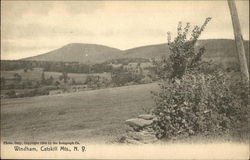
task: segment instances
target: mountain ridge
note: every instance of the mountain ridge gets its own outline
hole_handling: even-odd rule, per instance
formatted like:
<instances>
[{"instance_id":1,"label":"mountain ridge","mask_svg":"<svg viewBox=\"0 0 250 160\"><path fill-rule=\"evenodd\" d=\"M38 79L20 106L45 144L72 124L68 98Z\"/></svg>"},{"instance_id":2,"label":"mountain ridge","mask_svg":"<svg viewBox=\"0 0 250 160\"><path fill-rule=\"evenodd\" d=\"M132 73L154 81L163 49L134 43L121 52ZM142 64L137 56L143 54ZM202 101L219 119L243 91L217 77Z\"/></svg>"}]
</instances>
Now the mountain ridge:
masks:
<instances>
[{"instance_id":1,"label":"mountain ridge","mask_svg":"<svg viewBox=\"0 0 250 160\"><path fill-rule=\"evenodd\" d=\"M43 54L39 54L39 55L26 58L20 60L25 60L46 61L52 61L73 62L92 63L96 63L104 61L115 58L119 58L119 53L123 51L120 50L115 48L97 44L79 43L70 43L59 48Z\"/></svg>"},{"instance_id":2,"label":"mountain ridge","mask_svg":"<svg viewBox=\"0 0 250 160\"><path fill-rule=\"evenodd\" d=\"M93 63L101 63L112 59L127 58L143 58L147 59L154 58L158 58L164 56L168 56L170 52L167 43L155 44L137 47L129 49L123 50L98 44L80 43L71 43L52 51L42 54L35 56L22 59L20 60L26 60L49 61L57 61L70 62ZM235 42L233 39L206 39L202 40L197 40L197 48L204 46L207 52L204 55L205 58L237 58ZM244 44L247 57L249 57L249 40L245 41L244 40Z\"/></svg>"}]
</instances>

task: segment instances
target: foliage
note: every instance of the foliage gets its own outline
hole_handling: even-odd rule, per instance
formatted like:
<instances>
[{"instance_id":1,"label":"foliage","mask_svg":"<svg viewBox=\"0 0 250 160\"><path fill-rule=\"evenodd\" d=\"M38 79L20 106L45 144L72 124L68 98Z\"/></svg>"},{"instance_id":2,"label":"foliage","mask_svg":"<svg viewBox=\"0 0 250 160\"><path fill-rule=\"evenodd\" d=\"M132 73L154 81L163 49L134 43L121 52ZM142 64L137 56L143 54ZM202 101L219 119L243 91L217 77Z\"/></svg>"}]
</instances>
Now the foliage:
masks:
<instances>
[{"instance_id":1,"label":"foliage","mask_svg":"<svg viewBox=\"0 0 250 160\"><path fill-rule=\"evenodd\" d=\"M162 79L177 78L181 78L185 73L189 73L199 68L199 67L202 63L201 58L205 51L205 50L204 46L198 49L195 48L195 45L202 32L205 28L207 24L211 19L212 18L207 18L204 23L201 27L197 26L194 27L191 34L191 38L188 39L188 33L190 29L190 25L191 24L187 23L183 31L182 24L180 21L177 30L177 37L173 40L175 41L171 42L171 35L169 31L168 34L168 43L171 53L169 57L164 57L159 61L154 61L156 64L158 68L157 69L157 74L158 72L160 78Z\"/></svg>"},{"instance_id":2,"label":"foliage","mask_svg":"<svg viewBox=\"0 0 250 160\"><path fill-rule=\"evenodd\" d=\"M23 90L23 91L19 93L14 90L11 90L6 93L6 96L9 98L16 98L31 97L43 95L48 95L50 90L55 90L59 88L55 86L44 86L46 87L36 88L37 89Z\"/></svg>"},{"instance_id":3,"label":"foliage","mask_svg":"<svg viewBox=\"0 0 250 160\"><path fill-rule=\"evenodd\" d=\"M224 71L219 69L220 67L210 62L202 62L201 58L205 51L204 47L196 51L195 48L195 43L206 25L211 18L207 18L204 24L200 27L195 26L192 32L191 38L187 41L186 40L187 33L189 28L189 23L185 28L183 33L179 22L177 39L175 38L174 42L169 43L171 52L169 59L163 59L158 65L158 69L162 74L158 76L163 80L159 85L161 91L153 93L156 104L156 107L153 112L156 116L153 126L154 129L158 138L169 138L167 139L186 137L199 134L204 135L232 134L246 128L249 130L248 126L249 106L248 100L249 90L249 86L232 80L232 78Z\"/></svg>"},{"instance_id":4,"label":"foliage","mask_svg":"<svg viewBox=\"0 0 250 160\"><path fill-rule=\"evenodd\" d=\"M68 76L67 72L63 71L61 76L59 76L59 80L63 80L64 83L67 83L70 78Z\"/></svg>"},{"instance_id":5,"label":"foliage","mask_svg":"<svg viewBox=\"0 0 250 160\"><path fill-rule=\"evenodd\" d=\"M53 85L54 83L54 79L51 75L50 77L46 79L45 77L45 73L43 72L42 71L41 80L41 84L44 85ZM60 76L59 79L62 79L62 76ZM38 86L40 86L39 84Z\"/></svg>"},{"instance_id":6,"label":"foliage","mask_svg":"<svg viewBox=\"0 0 250 160\"><path fill-rule=\"evenodd\" d=\"M14 78L17 82L17 83L21 82L22 78L21 75L17 74L19 73L14 73Z\"/></svg>"},{"instance_id":7,"label":"foliage","mask_svg":"<svg viewBox=\"0 0 250 160\"><path fill-rule=\"evenodd\" d=\"M111 74L112 82L117 86L123 86L127 84L132 82L137 83L141 83L141 82L144 77L141 72L138 73L136 72L132 69L124 69L122 65L121 67L118 68L113 70L113 72Z\"/></svg>"},{"instance_id":8,"label":"foliage","mask_svg":"<svg viewBox=\"0 0 250 160\"><path fill-rule=\"evenodd\" d=\"M76 85L77 84L74 78L71 79L71 84L74 85Z\"/></svg>"},{"instance_id":9,"label":"foliage","mask_svg":"<svg viewBox=\"0 0 250 160\"><path fill-rule=\"evenodd\" d=\"M49 90L51 89L41 88L37 88L39 89L33 89L29 91L27 91L16 96L17 97L19 98L24 97L31 97L43 95L48 95L49 94Z\"/></svg>"},{"instance_id":10,"label":"foliage","mask_svg":"<svg viewBox=\"0 0 250 160\"><path fill-rule=\"evenodd\" d=\"M109 60L106 62L104 63L108 64L110 63L114 64L118 64L127 65L130 63L142 63L149 62L149 59L141 58L120 58L118 59L113 59Z\"/></svg>"},{"instance_id":11,"label":"foliage","mask_svg":"<svg viewBox=\"0 0 250 160\"><path fill-rule=\"evenodd\" d=\"M16 92L13 90L11 90L7 92L6 95L11 98L15 98L16 96Z\"/></svg>"},{"instance_id":12,"label":"foliage","mask_svg":"<svg viewBox=\"0 0 250 160\"><path fill-rule=\"evenodd\" d=\"M68 62L48 61L35 61L15 60L1 60L1 67L0 69L3 71L8 71L19 70L21 69L25 71L23 72L28 72L28 70L33 70L33 68L43 68L45 72L62 72L64 71L68 73L98 73L111 72L113 69L112 65L109 64L121 64L126 65L130 63L138 63L149 62L149 60L148 59L140 58L121 58L119 59L115 59L109 60L103 63L95 64L87 64L76 62Z\"/></svg>"},{"instance_id":13,"label":"foliage","mask_svg":"<svg viewBox=\"0 0 250 160\"><path fill-rule=\"evenodd\" d=\"M184 75L180 81L176 81L172 83L167 83L160 84L161 92L157 93L154 93L157 107L155 108L154 113L157 117L157 119L154 123L154 127L157 137L160 138L186 137L191 135L200 134L206 135L210 134L227 133L234 130L239 125L247 121L247 116L249 112L248 100L247 100L249 88L244 86L241 84L231 84L227 82L228 78L223 72L217 72L213 74L199 74L195 75L191 74ZM233 92L231 88L235 87L239 88L241 85L241 96L237 92Z\"/></svg>"},{"instance_id":14,"label":"foliage","mask_svg":"<svg viewBox=\"0 0 250 160\"><path fill-rule=\"evenodd\" d=\"M53 85L54 81L54 78L51 76L47 79L46 84L49 85Z\"/></svg>"},{"instance_id":15,"label":"foliage","mask_svg":"<svg viewBox=\"0 0 250 160\"><path fill-rule=\"evenodd\" d=\"M85 84L91 86L92 86L99 83L100 81L100 76L88 75L86 78L84 85Z\"/></svg>"},{"instance_id":16,"label":"foliage","mask_svg":"<svg viewBox=\"0 0 250 160\"><path fill-rule=\"evenodd\" d=\"M69 73L98 73L109 72L112 70L112 66L111 66L107 63L94 64L94 65L89 64L85 64L77 62L67 62L47 61L32 61L14 60L1 60L1 70L8 71L17 70L21 69L25 71L23 72L28 72L28 69L33 70L33 68L43 68L45 72L64 72L62 71Z\"/></svg>"},{"instance_id":17,"label":"foliage","mask_svg":"<svg viewBox=\"0 0 250 160\"><path fill-rule=\"evenodd\" d=\"M0 80L1 82L1 87L5 85L6 81L7 80L3 77L2 76Z\"/></svg>"},{"instance_id":18,"label":"foliage","mask_svg":"<svg viewBox=\"0 0 250 160\"><path fill-rule=\"evenodd\" d=\"M46 81L44 72L42 72L41 79L41 84L45 84Z\"/></svg>"}]
</instances>

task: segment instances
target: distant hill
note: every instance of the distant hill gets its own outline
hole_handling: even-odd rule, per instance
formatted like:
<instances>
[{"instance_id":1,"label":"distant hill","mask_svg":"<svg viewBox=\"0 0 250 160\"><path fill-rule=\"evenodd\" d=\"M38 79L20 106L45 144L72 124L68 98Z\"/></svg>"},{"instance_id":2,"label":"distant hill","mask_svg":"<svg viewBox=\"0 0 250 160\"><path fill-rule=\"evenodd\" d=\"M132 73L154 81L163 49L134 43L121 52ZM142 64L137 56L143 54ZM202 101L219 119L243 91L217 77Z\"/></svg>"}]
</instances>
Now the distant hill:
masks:
<instances>
[{"instance_id":1,"label":"distant hill","mask_svg":"<svg viewBox=\"0 0 250 160\"><path fill-rule=\"evenodd\" d=\"M204 57L208 58L219 57L237 57L236 51L235 42L234 40L226 39L211 39L207 40L199 40L197 43L197 48L201 47L199 46L203 46L206 48L206 52L204 56ZM163 44L151 45L130 49L124 51L123 56L127 57L136 58L155 58L164 56L168 56L170 53L167 43ZM249 41L245 41L244 46L245 44L245 49L246 53L249 53Z\"/></svg>"},{"instance_id":2,"label":"distant hill","mask_svg":"<svg viewBox=\"0 0 250 160\"><path fill-rule=\"evenodd\" d=\"M237 56L235 41L230 39L210 39L206 40L199 40L197 43L197 48L204 46L206 50L206 51L203 57L203 60L212 60L216 63L221 64L226 67L233 66L237 65L238 63L238 54ZM124 51L123 56L129 58L159 58L163 56L169 56L170 52L170 51L168 46L166 42L165 44L150 45L131 49ZM249 59L249 41L245 41L244 44L247 60L250 60ZM249 61L248 62L248 66L249 65Z\"/></svg>"},{"instance_id":3,"label":"distant hill","mask_svg":"<svg viewBox=\"0 0 250 160\"><path fill-rule=\"evenodd\" d=\"M115 59L120 57L121 55L121 50L101 45L91 44L73 43L64 46L58 49L51 51L47 53L36 56L23 59L21 60L25 60L46 61L53 61L72 62L93 63L100 63L111 59Z\"/></svg>"},{"instance_id":4,"label":"distant hill","mask_svg":"<svg viewBox=\"0 0 250 160\"><path fill-rule=\"evenodd\" d=\"M169 49L167 44L159 44L155 45L151 45L145 46L129 49L124 51L123 56L129 58L147 58L147 59L159 57L165 56L169 54Z\"/></svg>"},{"instance_id":5,"label":"distant hill","mask_svg":"<svg viewBox=\"0 0 250 160\"><path fill-rule=\"evenodd\" d=\"M136 58L148 59L153 58L159 58L163 56L167 56L171 53L167 44L162 44L150 45L124 50L123 51L118 49L105 46L102 45L90 44L72 43L74 44L69 44L60 48L47 53L36 56L23 59L24 60L50 61L76 62L89 63L100 63L116 59L129 58L133 59ZM201 46L205 46L206 50L204 57L206 59L212 59L216 61L223 61L230 62L234 63L237 59L236 48L234 40L230 39L210 39L206 40L199 40L197 43L197 49ZM245 50L249 60L249 41L245 41Z\"/></svg>"}]
</instances>

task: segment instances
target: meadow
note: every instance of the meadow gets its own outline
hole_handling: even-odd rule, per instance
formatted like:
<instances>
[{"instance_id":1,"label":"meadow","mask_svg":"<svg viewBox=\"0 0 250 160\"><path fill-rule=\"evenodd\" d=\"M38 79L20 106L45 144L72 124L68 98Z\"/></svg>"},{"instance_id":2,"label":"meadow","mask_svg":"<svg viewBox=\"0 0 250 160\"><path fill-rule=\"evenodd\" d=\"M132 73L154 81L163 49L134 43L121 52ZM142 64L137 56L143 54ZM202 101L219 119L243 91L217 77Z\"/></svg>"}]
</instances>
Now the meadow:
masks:
<instances>
[{"instance_id":1,"label":"meadow","mask_svg":"<svg viewBox=\"0 0 250 160\"><path fill-rule=\"evenodd\" d=\"M31 97L10 99L1 99L1 122L2 140L37 140L69 140L89 142L108 143L114 141L128 129L124 122L126 120L137 116L140 114L145 113L145 108L150 109L154 103L151 97L150 91L157 89L157 84L154 83L148 84L128 86L95 90L72 93L68 93L56 95Z\"/></svg>"}]
</instances>

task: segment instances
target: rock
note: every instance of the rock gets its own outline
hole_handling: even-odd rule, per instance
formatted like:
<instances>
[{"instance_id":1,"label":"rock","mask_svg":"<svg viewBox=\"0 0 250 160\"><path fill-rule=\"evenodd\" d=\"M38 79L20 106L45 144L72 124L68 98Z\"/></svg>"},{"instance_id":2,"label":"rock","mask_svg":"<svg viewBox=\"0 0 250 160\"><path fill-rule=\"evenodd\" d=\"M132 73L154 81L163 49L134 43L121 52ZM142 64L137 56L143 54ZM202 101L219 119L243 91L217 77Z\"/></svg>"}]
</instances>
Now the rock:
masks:
<instances>
[{"instance_id":1,"label":"rock","mask_svg":"<svg viewBox=\"0 0 250 160\"><path fill-rule=\"evenodd\" d=\"M154 139L156 138L155 134L152 132L145 131L141 131L140 134L141 136L147 139L149 138Z\"/></svg>"},{"instance_id":2,"label":"rock","mask_svg":"<svg viewBox=\"0 0 250 160\"><path fill-rule=\"evenodd\" d=\"M140 118L147 120L150 120L154 118L154 116L150 114L141 114L143 115L139 115L139 119Z\"/></svg>"},{"instance_id":3,"label":"rock","mask_svg":"<svg viewBox=\"0 0 250 160\"><path fill-rule=\"evenodd\" d=\"M124 136L117 138L117 142L121 143L125 143L127 138Z\"/></svg>"},{"instance_id":4,"label":"rock","mask_svg":"<svg viewBox=\"0 0 250 160\"><path fill-rule=\"evenodd\" d=\"M146 127L145 128L144 126L143 131L151 132L149 133L154 133L154 131L152 127L150 126Z\"/></svg>"},{"instance_id":5,"label":"rock","mask_svg":"<svg viewBox=\"0 0 250 160\"><path fill-rule=\"evenodd\" d=\"M135 129L139 129L138 128L140 129L147 126L151 125L153 122L153 120L147 120L139 118L133 118L135 119L130 119L125 121L125 125L126 124Z\"/></svg>"},{"instance_id":6,"label":"rock","mask_svg":"<svg viewBox=\"0 0 250 160\"><path fill-rule=\"evenodd\" d=\"M130 132L127 134L127 138L126 140L128 139L133 141L134 143L134 141L139 142L142 144L155 143L157 140L158 142L158 140L152 132L145 131L141 131L139 132Z\"/></svg>"},{"instance_id":7,"label":"rock","mask_svg":"<svg viewBox=\"0 0 250 160\"><path fill-rule=\"evenodd\" d=\"M156 138L152 138L150 139L146 139L142 142L145 144L150 144L155 143L159 140Z\"/></svg>"},{"instance_id":8,"label":"rock","mask_svg":"<svg viewBox=\"0 0 250 160\"><path fill-rule=\"evenodd\" d=\"M139 141L138 141L131 139L126 139L126 142L130 144L137 144L135 145L144 144L142 143Z\"/></svg>"},{"instance_id":9,"label":"rock","mask_svg":"<svg viewBox=\"0 0 250 160\"><path fill-rule=\"evenodd\" d=\"M142 141L143 139L143 138L139 133L141 132L130 132L129 134L128 132L128 137L130 137L130 139L137 140L138 141Z\"/></svg>"}]
</instances>

